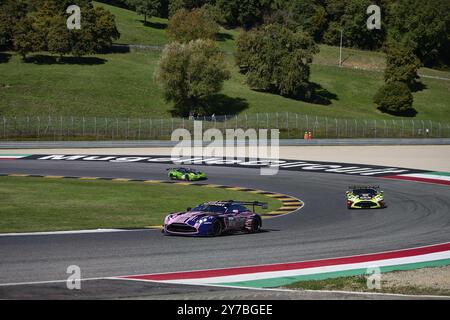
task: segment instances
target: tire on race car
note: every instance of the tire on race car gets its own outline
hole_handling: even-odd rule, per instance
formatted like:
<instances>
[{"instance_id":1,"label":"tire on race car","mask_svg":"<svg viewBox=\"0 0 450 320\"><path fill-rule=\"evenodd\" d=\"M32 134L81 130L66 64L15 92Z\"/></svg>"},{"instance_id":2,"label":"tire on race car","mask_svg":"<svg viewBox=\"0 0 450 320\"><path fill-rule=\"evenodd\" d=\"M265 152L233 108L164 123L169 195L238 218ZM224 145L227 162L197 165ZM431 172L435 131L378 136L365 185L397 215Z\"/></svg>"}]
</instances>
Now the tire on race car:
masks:
<instances>
[{"instance_id":1,"label":"tire on race car","mask_svg":"<svg viewBox=\"0 0 450 320\"><path fill-rule=\"evenodd\" d=\"M260 218L258 217L256 217L252 219L251 226L249 230L247 231L250 233L257 233L261 231L262 222Z\"/></svg>"},{"instance_id":2,"label":"tire on race car","mask_svg":"<svg viewBox=\"0 0 450 320\"><path fill-rule=\"evenodd\" d=\"M223 233L224 227L222 222L219 219L215 219L212 225L212 236L219 236Z\"/></svg>"}]
</instances>

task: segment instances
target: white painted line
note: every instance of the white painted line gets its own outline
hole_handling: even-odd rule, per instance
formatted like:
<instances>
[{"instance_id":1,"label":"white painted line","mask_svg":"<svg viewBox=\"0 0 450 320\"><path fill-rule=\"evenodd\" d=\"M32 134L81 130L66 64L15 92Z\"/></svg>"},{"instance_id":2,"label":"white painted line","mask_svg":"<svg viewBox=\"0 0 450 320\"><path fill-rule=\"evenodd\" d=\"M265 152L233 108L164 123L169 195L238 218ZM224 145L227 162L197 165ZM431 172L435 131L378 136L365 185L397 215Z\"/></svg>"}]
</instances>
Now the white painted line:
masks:
<instances>
[{"instance_id":1,"label":"white painted line","mask_svg":"<svg viewBox=\"0 0 450 320\"><path fill-rule=\"evenodd\" d=\"M67 282L67 279L63 280L54 280L42 281L26 282L6 283L2 283L1 282L0 287L9 286L31 285L45 284L58 283L63 283ZM80 279L80 281L85 281L100 280L104 280L109 278L103 277L98 277L96 278L90 278Z\"/></svg>"},{"instance_id":2,"label":"white painted line","mask_svg":"<svg viewBox=\"0 0 450 320\"><path fill-rule=\"evenodd\" d=\"M402 174L404 175L399 175L401 176L417 178L431 179L436 180L441 180L450 181L450 176L440 175L422 174Z\"/></svg>"},{"instance_id":3,"label":"white painted line","mask_svg":"<svg viewBox=\"0 0 450 320\"><path fill-rule=\"evenodd\" d=\"M52 235L56 235L79 234L85 234L102 233L125 232L151 230L157 230L155 229L147 229L144 228L140 229L100 229L82 230L60 231L44 232L40 232L18 233L4 233L0 234L0 237L15 236L31 236Z\"/></svg>"}]
</instances>

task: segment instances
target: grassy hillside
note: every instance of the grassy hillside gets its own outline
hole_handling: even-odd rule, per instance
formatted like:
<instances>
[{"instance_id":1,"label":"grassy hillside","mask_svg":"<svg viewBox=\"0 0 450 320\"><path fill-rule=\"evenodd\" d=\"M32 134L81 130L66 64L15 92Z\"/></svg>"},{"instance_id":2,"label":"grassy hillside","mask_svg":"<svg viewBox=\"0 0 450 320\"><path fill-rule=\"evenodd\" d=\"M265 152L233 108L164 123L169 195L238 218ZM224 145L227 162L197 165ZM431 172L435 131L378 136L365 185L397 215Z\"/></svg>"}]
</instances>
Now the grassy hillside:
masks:
<instances>
[{"instance_id":1,"label":"grassy hillside","mask_svg":"<svg viewBox=\"0 0 450 320\"><path fill-rule=\"evenodd\" d=\"M64 63L57 63L55 58L44 54L27 63L21 62L18 55L11 53L0 54L0 116L25 115L49 115L131 117L149 117L153 118L170 117L171 105L164 102L161 90L155 84L152 79L160 51L147 51L116 53L86 57L80 59L66 58ZM346 63L350 68L337 68L338 47L322 46L321 53L316 56L315 63L312 67L311 79L320 89L319 99L328 103L316 104L284 98L277 95L252 91L245 84L244 76L239 74L232 55L226 55L228 66L232 73L232 78L225 82L221 103L229 107L224 113L291 112L336 117L382 119L394 118L378 111L371 98L383 83L383 75L379 70L383 68L384 59L382 53L345 50ZM117 42L122 43L161 45L165 43L164 32L165 20L152 18L148 26L143 25L141 17L130 11L104 5L115 14L121 37ZM416 118L450 122L450 81L423 78L424 89L414 93L414 107L418 112ZM223 31L219 43L223 50L232 51L238 31ZM442 72L430 70L434 75L442 76ZM370 71L361 68L375 70Z\"/></svg>"}]
</instances>

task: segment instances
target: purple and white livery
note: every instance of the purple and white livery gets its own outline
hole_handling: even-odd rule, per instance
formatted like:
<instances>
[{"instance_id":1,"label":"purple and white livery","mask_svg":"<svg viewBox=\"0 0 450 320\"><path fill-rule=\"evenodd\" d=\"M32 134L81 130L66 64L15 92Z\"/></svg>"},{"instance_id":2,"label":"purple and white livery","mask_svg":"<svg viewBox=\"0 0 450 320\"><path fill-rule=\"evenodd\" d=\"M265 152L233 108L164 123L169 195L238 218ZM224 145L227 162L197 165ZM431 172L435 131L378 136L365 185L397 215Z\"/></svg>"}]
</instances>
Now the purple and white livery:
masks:
<instances>
[{"instance_id":1,"label":"purple and white livery","mask_svg":"<svg viewBox=\"0 0 450 320\"><path fill-rule=\"evenodd\" d=\"M163 233L167 235L211 236L218 236L226 233L241 232L253 233L261 231L262 221L261 216L254 212L255 206L259 206L265 209L267 208L267 203L257 202L248 202L228 200L229 201L221 201L207 202L199 205L193 209L189 208L184 212L173 213L165 216ZM244 206L247 205L253 206L253 212Z\"/></svg>"}]
</instances>

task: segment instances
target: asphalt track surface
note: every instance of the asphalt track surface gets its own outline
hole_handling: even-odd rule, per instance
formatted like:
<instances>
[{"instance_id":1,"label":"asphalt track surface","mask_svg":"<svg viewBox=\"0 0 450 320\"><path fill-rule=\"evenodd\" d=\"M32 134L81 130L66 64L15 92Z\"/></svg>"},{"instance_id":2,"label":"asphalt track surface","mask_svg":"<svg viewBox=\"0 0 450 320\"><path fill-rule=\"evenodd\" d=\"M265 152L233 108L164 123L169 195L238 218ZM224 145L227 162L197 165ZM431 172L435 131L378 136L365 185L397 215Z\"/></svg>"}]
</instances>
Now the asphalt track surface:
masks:
<instances>
[{"instance_id":1,"label":"asphalt track surface","mask_svg":"<svg viewBox=\"0 0 450 320\"><path fill-rule=\"evenodd\" d=\"M198 166L209 175L208 183L229 185L259 189L291 195L305 201L304 208L289 215L264 220L263 225L264 232L248 235L237 235L207 238L166 237L157 230L134 230L112 233L17 236L0 236L0 284L60 280L67 279L66 269L70 265L77 265L81 267L83 278L93 278L229 267L299 261L362 254L448 242L450 238L450 188L445 186L368 177L303 172L281 171L275 176L261 176L258 169ZM50 175L108 177L138 179L166 179L166 164L73 162L14 160L0 162L0 173L16 173ZM349 211L345 205L345 190L351 184L380 184L385 192L388 209ZM33 290L29 287L0 287L0 298L21 298L30 292L32 298L46 297L45 290ZM152 284L150 291L143 291L142 295L153 296L149 292L178 294L180 290ZM119 290L113 290L114 284L107 284L117 295L104 295L94 290L91 297L118 297ZM65 297L48 293L48 297ZM208 295L214 297L214 291Z\"/></svg>"}]
</instances>

